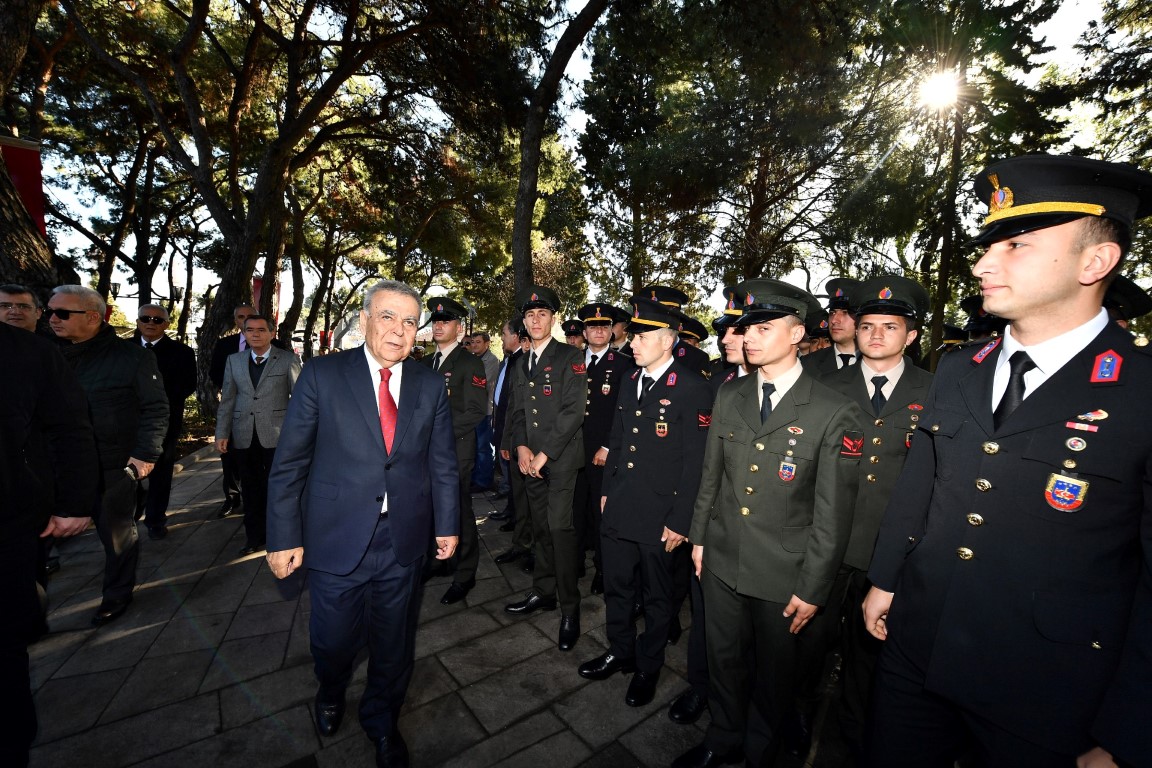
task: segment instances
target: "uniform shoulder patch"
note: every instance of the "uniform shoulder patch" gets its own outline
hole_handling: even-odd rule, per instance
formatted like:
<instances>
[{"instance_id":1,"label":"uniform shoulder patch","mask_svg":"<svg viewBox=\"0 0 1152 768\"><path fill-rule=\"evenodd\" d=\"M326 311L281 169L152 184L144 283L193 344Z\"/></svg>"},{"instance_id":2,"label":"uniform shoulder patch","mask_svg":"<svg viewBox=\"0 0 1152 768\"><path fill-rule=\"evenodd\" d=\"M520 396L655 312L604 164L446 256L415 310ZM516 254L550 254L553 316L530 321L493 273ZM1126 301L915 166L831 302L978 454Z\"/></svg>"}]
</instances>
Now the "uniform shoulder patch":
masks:
<instances>
[{"instance_id":1,"label":"uniform shoulder patch","mask_svg":"<svg viewBox=\"0 0 1152 768\"><path fill-rule=\"evenodd\" d=\"M859 458L862 454L864 439L864 434L860 431L845 431L842 438L842 444L840 452L841 457L848 458Z\"/></svg>"},{"instance_id":2,"label":"uniform shoulder patch","mask_svg":"<svg viewBox=\"0 0 1152 768\"><path fill-rule=\"evenodd\" d=\"M586 374L587 370L585 363L576 363L571 365L573 373L578 374Z\"/></svg>"},{"instance_id":3,"label":"uniform shoulder patch","mask_svg":"<svg viewBox=\"0 0 1152 768\"><path fill-rule=\"evenodd\" d=\"M985 344L972 358L972 359L975 364L979 364L1000 344L1001 340L1000 338L996 338Z\"/></svg>"},{"instance_id":4,"label":"uniform shoulder patch","mask_svg":"<svg viewBox=\"0 0 1152 768\"><path fill-rule=\"evenodd\" d=\"M702 430L706 430L711 426L712 420L712 409L706 410L698 410L697 415L698 425L698 429Z\"/></svg>"},{"instance_id":5,"label":"uniform shoulder patch","mask_svg":"<svg viewBox=\"0 0 1152 768\"><path fill-rule=\"evenodd\" d=\"M729 382L735 379L737 376L738 369L734 369L726 375L725 379L724 377L723 383Z\"/></svg>"}]
</instances>

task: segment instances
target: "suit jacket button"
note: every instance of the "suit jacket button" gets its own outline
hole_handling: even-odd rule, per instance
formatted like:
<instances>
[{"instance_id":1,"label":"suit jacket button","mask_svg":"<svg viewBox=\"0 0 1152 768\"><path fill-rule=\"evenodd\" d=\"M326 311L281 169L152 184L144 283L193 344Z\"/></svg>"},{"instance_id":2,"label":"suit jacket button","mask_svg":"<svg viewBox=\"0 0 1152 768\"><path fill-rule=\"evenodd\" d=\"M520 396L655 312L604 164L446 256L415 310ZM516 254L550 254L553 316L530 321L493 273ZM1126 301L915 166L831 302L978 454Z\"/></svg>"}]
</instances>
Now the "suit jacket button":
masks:
<instances>
[{"instance_id":1,"label":"suit jacket button","mask_svg":"<svg viewBox=\"0 0 1152 768\"><path fill-rule=\"evenodd\" d=\"M873 422L875 426L880 427L884 426L884 422L883 419L877 419Z\"/></svg>"},{"instance_id":2,"label":"suit jacket button","mask_svg":"<svg viewBox=\"0 0 1152 768\"><path fill-rule=\"evenodd\" d=\"M753 463L750 467L750 472L757 472L760 470L759 469L758 465L754 464Z\"/></svg>"},{"instance_id":3,"label":"suit jacket button","mask_svg":"<svg viewBox=\"0 0 1152 768\"><path fill-rule=\"evenodd\" d=\"M535 386L535 383L533 382L529 382L529 386L530 388Z\"/></svg>"},{"instance_id":4,"label":"suit jacket button","mask_svg":"<svg viewBox=\"0 0 1152 768\"><path fill-rule=\"evenodd\" d=\"M630 445L629 448L630 452L635 452L636 450L636 446L632 445Z\"/></svg>"},{"instance_id":5,"label":"suit jacket button","mask_svg":"<svg viewBox=\"0 0 1152 768\"><path fill-rule=\"evenodd\" d=\"M989 455L994 455L998 453L1000 449L999 444L993 441L990 441L983 443L982 448L985 453Z\"/></svg>"},{"instance_id":6,"label":"suit jacket button","mask_svg":"<svg viewBox=\"0 0 1152 768\"><path fill-rule=\"evenodd\" d=\"M636 427L633 427L632 430L633 434L637 434L639 431L640 430Z\"/></svg>"},{"instance_id":7,"label":"suit jacket button","mask_svg":"<svg viewBox=\"0 0 1152 768\"><path fill-rule=\"evenodd\" d=\"M957 556L961 559L965 561L971 560L974 556L973 550L967 547L961 547L956 550Z\"/></svg>"},{"instance_id":8,"label":"suit jacket button","mask_svg":"<svg viewBox=\"0 0 1152 768\"><path fill-rule=\"evenodd\" d=\"M375 500L376 500L377 503L383 503L385 497L381 496L377 496Z\"/></svg>"},{"instance_id":9,"label":"suit jacket button","mask_svg":"<svg viewBox=\"0 0 1152 768\"><path fill-rule=\"evenodd\" d=\"M752 487L746 487L744 492L748 495L752 495L754 492L754 488Z\"/></svg>"},{"instance_id":10,"label":"suit jacket button","mask_svg":"<svg viewBox=\"0 0 1152 768\"><path fill-rule=\"evenodd\" d=\"M537 415L538 414L538 410L534 408L533 407L532 412L533 415Z\"/></svg>"},{"instance_id":11,"label":"suit jacket button","mask_svg":"<svg viewBox=\"0 0 1152 768\"><path fill-rule=\"evenodd\" d=\"M976 527L980 526L984 524L984 518L980 514L976 513L971 513L966 516L966 518L969 524Z\"/></svg>"},{"instance_id":12,"label":"suit jacket button","mask_svg":"<svg viewBox=\"0 0 1152 768\"><path fill-rule=\"evenodd\" d=\"M742 507L740 510L741 515L744 516L748 516L750 513L750 509L746 507Z\"/></svg>"},{"instance_id":13,"label":"suit jacket button","mask_svg":"<svg viewBox=\"0 0 1152 768\"><path fill-rule=\"evenodd\" d=\"M982 478L978 478L975 482L976 487L978 491L985 492L990 491L992 487L992 483L986 479Z\"/></svg>"},{"instance_id":14,"label":"suit jacket button","mask_svg":"<svg viewBox=\"0 0 1152 768\"><path fill-rule=\"evenodd\" d=\"M939 425L932 425L931 430L931 431L936 432L938 432L940 428Z\"/></svg>"},{"instance_id":15,"label":"suit jacket button","mask_svg":"<svg viewBox=\"0 0 1152 768\"><path fill-rule=\"evenodd\" d=\"M730 432L729 434L728 432L728 438L730 439L734 438L734 433Z\"/></svg>"}]
</instances>

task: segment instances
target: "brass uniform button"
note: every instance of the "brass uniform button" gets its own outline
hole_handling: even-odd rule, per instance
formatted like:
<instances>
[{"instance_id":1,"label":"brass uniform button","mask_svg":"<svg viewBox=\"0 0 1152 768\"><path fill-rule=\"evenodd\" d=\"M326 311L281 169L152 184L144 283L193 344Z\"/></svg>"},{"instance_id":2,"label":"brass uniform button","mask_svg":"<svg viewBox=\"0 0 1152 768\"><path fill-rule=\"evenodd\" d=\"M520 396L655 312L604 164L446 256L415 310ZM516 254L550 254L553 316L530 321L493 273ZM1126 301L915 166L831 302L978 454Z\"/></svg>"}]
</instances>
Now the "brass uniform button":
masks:
<instances>
[{"instance_id":1,"label":"brass uniform button","mask_svg":"<svg viewBox=\"0 0 1152 768\"><path fill-rule=\"evenodd\" d=\"M966 517L969 524L975 527L980 526L984 524L984 518L980 514L976 513L969 513Z\"/></svg>"},{"instance_id":2,"label":"brass uniform button","mask_svg":"<svg viewBox=\"0 0 1152 768\"><path fill-rule=\"evenodd\" d=\"M746 507L741 507L740 512L742 516L746 516L750 515L750 509Z\"/></svg>"},{"instance_id":3,"label":"brass uniform button","mask_svg":"<svg viewBox=\"0 0 1152 768\"><path fill-rule=\"evenodd\" d=\"M1001 447L996 442L992 441L987 442L983 443L982 448L985 453L989 455L994 455L998 453Z\"/></svg>"},{"instance_id":4,"label":"brass uniform button","mask_svg":"<svg viewBox=\"0 0 1152 768\"><path fill-rule=\"evenodd\" d=\"M529 382L529 387L531 388L535 386L535 383L533 382Z\"/></svg>"},{"instance_id":5,"label":"brass uniform button","mask_svg":"<svg viewBox=\"0 0 1152 768\"><path fill-rule=\"evenodd\" d=\"M786 451L786 456L790 457L794 455L793 454L794 452L790 449Z\"/></svg>"},{"instance_id":6,"label":"brass uniform button","mask_svg":"<svg viewBox=\"0 0 1152 768\"><path fill-rule=\"evenodd\" d=\"M538 428L538 424L537 422L533 422L532 425L534 428Z\"/></svg>"},{"instance_id":7,"label":"brass uniform button","mask_svg":"<svg viewBox=\"0 0 1152 768\"><path fill-rule=\"evenodd\" d=\"M975 483L977 490L984 492L990 491L992 487L992 483L986 479L982 478L978 478Z\"/></svg>"},{"instance_id":8,"label":"brass uniform button","mask_svg":"<svg viewBox=\"0 0 1152 768\"><path fill-rule=\"evenodd\" d=\"M641 412L642 411L638 410L634 413L637 417L641 416Z\"/></svg>"},{"instance_id":9,"label":"brass uniform button","mask_svg":"<svg viewBox=\"0 0 1152 768\"><path fill-rule=\"evenodd\" d=\"M756 450L760 451L764 451L765 450L765 446L761 443L756 443L755 446Z\"/></svg>"},{"instance_id":10,"label":"brass uniform button","mask_svg":"<svg viewBox=\"0 0 1152 768\"><path fill-rule=\"evenodd\" d=\"M730 432L728 434L728 438L730 439L734 438L734 433Z\"/></svg>"},{"instance_id":11,"label":"brass uniform button","mask_svg":"<svg viewBox=\"0 0 1152 768\"><path fill-rule=\"evenodd\" d=\"M530 399L534 401L536 400L536 396L531 394Z\"/></svg>"},{"instance_id":12,"label":"brass uniform button","mask_svg":"<svg viewBox=\"0 0 1152 768\"><path fill-rule=\"evenodd\" d=\"M630 452L636 452L636 446L632 445L629 447Z\"/></svg>"},{"instance_id":13,"label":"brass uniform button","mask_svg":"<svg viewBox=\"0 0 1152 768\"><path fill-rule=\"evenodd\" d=\"M757 472L760 470L759 469L758 465L754 464L753 463L750 467L750 472Z\"/></svg>"},{"instance_id":14,"label":"brass uniform button","mask_svg":"<svg viewBox=\"0 0 1152 768\"><path fill-rule=\"evenodd\" d=\"M873 483L877 481L877 476L873 474L868 474L866 477L867 481Z\"/></svg>"},{"instance_id":15,"label":"brass uniform button","mask_svg":"<svg viewBox=\"0 0 1152 768\"><path fill-rule=\"evenodd\" d=\"M966 561L971 560L974 556L973 550L967 547L959 547L956 551L958 557L962 560Z\"/></svg>"},{"instance_id":16,"label":"brass uniform button","mask_svg":"<svg viewBox=\"0 0 1152 768\"><path fill-rule=\"evenodd\" d=\"M538 414L538 410L534 408L533 407L532 412L533 415L537 415Z\"/></svg>"},{"instance_id":17,"label":"brass uniform button","mask_svg":"<svg viewBox=\"0 0 1152 768\"><path fill-rule=\"evenodd\" d=\"M932 425L931 430L931 431L936 432L938 432L940 428L939 425Z\"/></svg>"},{"instance_id":18,"label":"brass uniform button","mask_svg":"<svg viewBox=\"0 0 1152 768\"><path fill-rule=\"evenodd\" d=\"M885 425L883 419L879 419L879 418L874 421L874 425L878 427L881 427Z\"/></svg>"},{"instance_id":19,"label":"brass uniform button","mask_svg":"<svg viewBox=\"0 0 1152 768\"><path fill-rule=\"evenodd\" d=\"M752 487L746 487L744 492L748 495L752 495L754 492L754 488Z\"/></svg>"},{"instance_id":20,"label":"brass uniform button","mask_svg":"<svg viewBox=\"0 0 1152 768\"><path fill-rule=\"evenodd\" d=\"M880 460L881 459L877 456L874 455L869 457L869 462L873 464L878 464Z\"/></svg>"},{"instance_id":21,"label":"brass uniform button","mask_svg":"<svg viewBox=\"0 0 1152 768\"><path fill-rule=\"evenodd\" d=\"M1146 347L1149 343L1149 339L1142 335L1138 335L1133 342L1136 347Z\"/></svg>"},{"instance_id":22,"label":"brass uniform button","mask_svg":"<svg viewBox=\"0 0 1152 768\"><path fill-rule=\"evenodd\" d=\"M919 420L919 415L913 414L910 418L912 423L918 422Z\"/></svg>"},{"instance_id":23,"label":"brass uniform button","mask_svg":"<svg viewBox=\"0 0 1152 768\"><path fill-rule=\"evenodd\" d=\"M878 437L874 437L872 440L872 444L875 445L881 445L882 443L882 438Z\"/></svg>"},{"instance_id":24,"label":"brass uniform button","mask_svg":"<svg viewBox=\"0 0 1152 768\"><path fill-rule=\"evenodd\" d=\"M630 469L634 468L634 464L631 462L630 462L626 465L628 469Z\"/></svg>"},{"instance_id":25,"label":"brass uniform button","mask_svg":"<svg viewBox=\"0 0 1152 768\"><path fill-rule=\"evenodd\" d=\"M1095 650L1102 650L1102 644L1098 641L1092 641L1091 648Z\"/></svg>"},{"instance_id":26,"label":"brass uniform button","mask_svg":"<svg viewBox=\"0 0 1152 768\"><path fill-rule=\"evenodd\" d=\"M1066 459L1063 463L1063 467L1070 469L1074 469L1077 465L1076 461L1072 459Z\"/></svg>"},{"instance_id":27,"label":"brass uniform button","mask_svg":"<svg viewBox=\"0 0 1152 768\"><path fill-rule=\"evenodd\" d=\"M633 427L632 430L633 433L636 434L640 431L639 430L637 427Z\"/></svg>"}]
</instances>

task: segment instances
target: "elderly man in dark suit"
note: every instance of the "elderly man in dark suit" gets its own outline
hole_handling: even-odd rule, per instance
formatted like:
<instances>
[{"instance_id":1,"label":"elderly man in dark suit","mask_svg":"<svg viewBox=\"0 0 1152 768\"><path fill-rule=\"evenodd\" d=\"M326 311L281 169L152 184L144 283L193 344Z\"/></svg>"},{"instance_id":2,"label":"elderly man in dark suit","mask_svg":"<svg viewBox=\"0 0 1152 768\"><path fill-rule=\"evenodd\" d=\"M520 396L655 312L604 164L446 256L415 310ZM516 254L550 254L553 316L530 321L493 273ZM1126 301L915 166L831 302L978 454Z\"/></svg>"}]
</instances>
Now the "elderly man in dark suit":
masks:
<instances>
[{"instance_id":1,"label":"elderly man in dark suit","mask_svg":"<svg viewBox=\"0 0 1152 768\"><path fill-rule=\"evenodd\" d=\"M0 356L15 373L0 378L0 585L0 613L6 625L0 636L0 688L5 694L5 714L0 720L0 766L25 766L38 727L30 685L27 646L43 632L44 620L36 583L39 537L68 537L85 531L92 520L88 515L98 497L98 459L85 396L74 374L50 342L0 321ZM45 499L51 499L51 508L45 509Z\"/></svg>"},{"instance_id":2,"label":"elderly man in dark suit","mask_svg":"<svg viewBox=\"0 0 1152 768\"><path fill-rule=\"evenodd\" d=\"M441 599L441 604L453 604L462 600L475 585L475 577L479 559L479 538L473 508L470 488L476 453L475 427L486 417L487 383L483 363L460 343L462 323L468 312L460 303L446 297L436 297L427 302L433 329L433 337L436 347L435 353L420 362L442 376L451 412L460 480L460 540L450 586Z\"/></svg>"},{"instance_id":3,"label":"elderly man in dark suit","mask_svg":"<svg viewBox=\"0 0 1152 768\"><path fill-rule=\"evenodd\" d=\"M282 579L307 562L311 605L311 644L319 686L315 702L316 725L322 735L333 736L342 721L346 693L359 651L368 644L368 683L360 705L360 723L375 745L378 766L407 767L409 754L396 725L413 669L420 577L429 538L436 537L436 559L447 560L457 547L459 522L459 480L450 409L443 377L407 357L413 347L420 314L419 295L404 283L385 281L368 288L360 318L365 338L364 349L316 359L305 367L290 404L273 469L269 513L269 566Z\"/></svg>"},{"instance_id":4,"label":"elderly man in dark suit","mask_svg":"<svg viewBox=\"0 0 1152 768\"><path fill-rule=\"evenodd\" d=\"M241 474L246 542L238 554L242 557L263 550L266 540L266 512L269 475L289 401L302 365L295 354L271 346L272 324L265 318L254 314L245 321L244 332L248 349L228 357L221 400L217 413L216 446L222 454L235 451Z\"/></svg>"},{"instance_id":5,"label":"elderly man in dark suit","mask_svg":"<svg viewBox=\"0 0 1152 768\"><path fill-rule=\"evenodd\" d=\"M796 356L811 295L779 281L762 279L742 283L745 301L738 325L743 329L745 358L757 372L721 386L716 398L690 534L694 561L704 594L711 720L704 741L675 760L674 768L701 768L743 760L745 749L758 748L759 735L749 717L754 691L772 735L762 761L770 764L781 747L781 724L794 707L797 662L808 624L839 620L838 610L826 610L850 535L858 465L863 439L859 431L860 408L806 374ZM752 764L760 764L761 755L749 754Z\"/></svg>"},{"instance_id":6,"label":"elderly man in dark suit","mask_svg":"<svg viewBox=\"0 0 1152 768\"><path fill-rule=\"evenodd\" d=\"M874 585L864 604L865 626L884 643L877 671L869 763L889 767L943 765L972 744L982 766L1152 765L1152 456L1152 363L1145 344L1111 322L1101 303L1129 248L1134 220L1152 215L1152 174L1132 166L1072 156L1029 155L996 162L978 175L974 192L990 205L983 229L974 242L985 249L971 271L979 279L986 311L1010 321L1003 337L950 352L941 361L905 466L881 526L869 574Z\"/></svg>"},{"instance_id":7,"label":"elderly man in dark suit","mask_svg":"<svg viewBox=\"0 0 1152 768\"><path fill-rule=\"evenodd\" d=\"M135 337L141 345L155 353L169 405L169 422L161 456L146 483L146 489L139 489L137 501L137 517L142 513L151 539L162 539L167 535L166 520L178 442L183 432L184 401L196 391L197 377L195 354L192 348L166 336L170 318L167 309L157 304L146 304L139 308Z\"/></svg>"}]
</instances>

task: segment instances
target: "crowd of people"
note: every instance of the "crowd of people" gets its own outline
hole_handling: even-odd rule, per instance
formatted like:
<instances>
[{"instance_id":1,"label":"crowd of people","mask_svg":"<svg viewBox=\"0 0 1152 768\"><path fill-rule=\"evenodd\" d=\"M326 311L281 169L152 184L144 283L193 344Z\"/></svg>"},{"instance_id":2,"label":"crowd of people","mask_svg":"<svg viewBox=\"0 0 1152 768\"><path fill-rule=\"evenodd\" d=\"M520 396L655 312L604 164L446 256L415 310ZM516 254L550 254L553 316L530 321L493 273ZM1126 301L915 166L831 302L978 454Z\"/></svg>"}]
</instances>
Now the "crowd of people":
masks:
<instances>
[{"instance_id":1,"label":"crowd of people","mask_svg":"<svg viewBox=\"0 0 1152 768\"><path fill-rule=\"evenodd\" d=\"M669 706L668 718L685 726L711 714L701 742L674 760L674 768L777 764L807 756L831 658L840 660L833 716L852 766L1152 766L1152 502L1152 443L1147 342L1121 326L1152 309L1148 295L1122 275L1135 221L1152 213L1152 175L1128 165L1065 156L1029 155L993 164L976 178L975 193L990 208L974 244L983 251L971 270L981 286L967 331L949 328L950 347L933 375L920 365L920 334L931 307L925 287L899 274L829 280L827 302L780 279L757 278L726 286L713 325L721 355L714 362L698 347L710 330L683 311L689 296L668 285L636 289L627 310L592 301L562 323L557 292L537 284L520 291L500 332L502 359L492 353L490 334L466 331L466 304L447 296L426 300L434 344L421 356L413 354L423 301L404 283L384 281L367 289L360 318L364 347L307 362L278 347L271 322L246 305L236 309L238 333L216 342L210 376L221 392L215 438L225 462L222 517L244 511L245 556L263 551L276 578L307 569L317 731L330 737L344 721L347 688L364 647L369 671L358 717L381 766L408 766L408 751L397 723L412 674L420 587L434 573L451 577L442 604L463 602L475 586L480 547L472 494L493 489L507 508L494 514L513 541L494 561L532 573L532 588L503 609L514 617L557 610L556 646L567 653L581 645L580 580L591 552L591 592L604 598L607 651L573 663L573 673L594 681L630 674L624 705L637 708L653 701L669 645L682 639L681 609L690 605L686 688ZM15 500L3 520L0 562L15 589L0 599L19 620L3 651L3 684L28 690L27 644L44 629L36 582L50 569L48 541L96 526L106 554L103 597L92 623L111 623L130 607L139 550L136 520L162 539L183 403L196 387L193 350L166 337L169 315L160 305L142 305L133 339L119 339L105 321L105 302L92 289L61 285L46 304L21 286L0 286L0 347L35 373L0 385L4 498ZM0 733L3 764L25 765L36 725L30 692ZM42 311L58 344L36 338Z\"/></svg>"}]
</instances>

